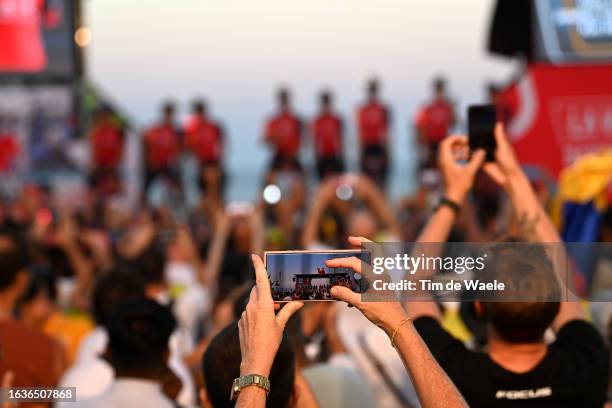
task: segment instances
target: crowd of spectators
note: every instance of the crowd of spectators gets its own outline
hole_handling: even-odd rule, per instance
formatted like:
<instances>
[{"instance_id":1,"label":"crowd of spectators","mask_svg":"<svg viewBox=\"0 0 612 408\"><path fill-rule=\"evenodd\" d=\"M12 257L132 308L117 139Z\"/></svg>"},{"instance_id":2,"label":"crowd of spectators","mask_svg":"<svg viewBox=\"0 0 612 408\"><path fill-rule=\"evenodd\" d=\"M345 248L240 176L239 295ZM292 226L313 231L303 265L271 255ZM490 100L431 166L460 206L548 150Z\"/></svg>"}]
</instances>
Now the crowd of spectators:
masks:
<instances>
[{"instance_id":1,"label":"crowd of spectators","mask_svg":"<svg viewBox=\"0 0 612 408\"><path fill-rule=\"evenodd\" d=\"M58 402L55 407L203 407L248 406L292 407L531 406L603 407L608 398L609 356L602 332L611 339L612 318L596 330L578 302L468 302L459 310L430 298L417 302L365 302L345 284L313 290L315 300L331 296L340 302L295 302L275 306L261 256L265 250L332 249L356 248L368 241L447 242L508 242L512 239L534 243L533 254L518 253L510 247L498 246L499 262L490 274L521 269L523 279L539 281L539 275L554 274L554 267L537 243L560 242L559 234L547 214L551 194L539 194L518 163L500 122L496 130L496 161L484 163L484 151L468 152L466 137L447 135L455 119L451 104L446 101L444 80L435 82L435 98L417 119L426 170L436 174L437 183L422 183L416 194L392 204L385 190L389 163L388 110L379 99L379 83L369 82L367 100L358 113L361 167L357 174L344 172L342 122L334 113L330 91L321 93L321 112L313 124L318 182L313 187L297 154L304 127L291 109L288 90L279 92L279 112L265 125L264 140L271 146L273 158L261 189L275 184L283 193L279 200L258 200L247 205L228 205L224 200L223 128L208 117L204 101L194 103L194 116L182 130L174 122L174 106L164 106L162 121L143 133L145 193L136 208L125 204L118 167L123 133L107 110L101 109L90 133L93 153L90 186L84 194L58 206L45 186L27 185L18 196L0 201L0 377L4 386L76 387L77 402ZM200 200L192 211L172 204L182 200L176 165L185 149L198 157ZM270 393L257 386L244 387L231 402L234 379L254 373L269 378ZM351 268L362 274L360 261L340 258L328 262L327 268ZM146 196L158 186L176 199L151 202ZM601 241L610 238L610 208L601 226ZM433 205L435 195L445 196L446 205ZM534 284L531 291L549 290Z\"/></svg>"}]
</instances>

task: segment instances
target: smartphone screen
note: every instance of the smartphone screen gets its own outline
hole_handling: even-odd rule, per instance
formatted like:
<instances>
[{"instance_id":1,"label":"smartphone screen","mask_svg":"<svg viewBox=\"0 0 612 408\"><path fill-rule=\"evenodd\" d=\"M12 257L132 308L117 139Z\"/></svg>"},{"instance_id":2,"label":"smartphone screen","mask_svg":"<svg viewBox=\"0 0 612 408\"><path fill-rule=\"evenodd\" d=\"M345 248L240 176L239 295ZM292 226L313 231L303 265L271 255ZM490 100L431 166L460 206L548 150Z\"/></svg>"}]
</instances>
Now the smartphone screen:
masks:
<instances>
[{"instance_id":1,"label":"smartphone screen","mask_svg":"<svg viewBox=\"0 0 612 408\"><path fill-rule=\"evenodd\" d=\"M494 130L496 122L496 109L494 105L473 105L468 108L468 123L469 145L471 152L480 148L486 150L486 161L494 161L496 145L494 134Z\"/></svg>"},{"instance_id":2,"label":"smartphone screen","mask_svg":"<svg viewBox=\"0 0 612 408\"><path fill-rule=\"evenodd\" d=\"M370 262L370 253L359 250L351 250L347 251L289 251L265 252L265 262L267 271L270 277L272 295L274 302L285 302L294 300L305 301L333 301L330 291L331 287L341 285L348 287L356 293L362 293L365 287L365 281L360 274L354 272L352 268L328 268L324 262L329 259L348 257L354 256L366 262Z\"/></svg>"}]
</instances>

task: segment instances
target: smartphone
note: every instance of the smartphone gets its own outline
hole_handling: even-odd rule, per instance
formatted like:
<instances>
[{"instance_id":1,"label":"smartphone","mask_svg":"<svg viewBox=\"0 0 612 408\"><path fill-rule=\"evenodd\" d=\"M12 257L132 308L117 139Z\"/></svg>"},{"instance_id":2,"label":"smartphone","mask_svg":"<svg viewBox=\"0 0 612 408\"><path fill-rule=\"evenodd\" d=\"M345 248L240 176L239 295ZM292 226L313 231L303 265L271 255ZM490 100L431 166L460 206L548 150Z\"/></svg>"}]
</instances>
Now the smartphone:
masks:
<instances>
[{"instance_id":1,"label":"smartphone","mask_svg":"<svg viewBox=\"0 0 612 408\"><path fill-rule=\"evenodd\" d=\"M297 300L302 301L335 301L330 292L331 287L338 285L346 286L357 293L363 293L367 285L365 279L351 268L333 268L327 267L325 262L330 259L355 256L365 262L370 263L370 253L360 250L339 250L337 251L270 251L265 253L265 265L269 275L273 300L277 302L285 302Z\"/></svg>"},{"instance_id":2,"label":"smartphone","mask_svg":"<svg viewBox=\"0 0 612 408\"><path fill-rule=\"evenodd\" d=\"M478 149L484 149L486 152L486 161L494 161L496 145L494 134L494 130L497 118L495 105L473 105L468 107L468 130L469 146L471 151Z\"/></svg>"}]
</instances>

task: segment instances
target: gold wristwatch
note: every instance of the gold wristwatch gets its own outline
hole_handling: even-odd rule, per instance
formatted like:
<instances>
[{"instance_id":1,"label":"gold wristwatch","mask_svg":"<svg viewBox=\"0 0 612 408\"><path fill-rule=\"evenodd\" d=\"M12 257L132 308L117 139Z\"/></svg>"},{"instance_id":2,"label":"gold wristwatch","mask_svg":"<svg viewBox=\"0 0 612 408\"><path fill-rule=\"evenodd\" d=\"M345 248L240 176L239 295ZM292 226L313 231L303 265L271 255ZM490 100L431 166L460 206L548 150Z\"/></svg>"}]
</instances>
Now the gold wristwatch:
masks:
<instances>
[{"instance_id":1,"label":"gold wristwatch","mask_svg":"<svg viewBox=\"0 0 612 408\"><path fill-rule=\"evenodd\" d=\"M270 382L268 378L264 376L256 374L250 374L236 378L233 382L230 396L230 400L232 401L236 400L239 394L243 388L250 386L256 386L261 388L265 390L267 396L270 391Z\"/></svg>"}]
</instances>

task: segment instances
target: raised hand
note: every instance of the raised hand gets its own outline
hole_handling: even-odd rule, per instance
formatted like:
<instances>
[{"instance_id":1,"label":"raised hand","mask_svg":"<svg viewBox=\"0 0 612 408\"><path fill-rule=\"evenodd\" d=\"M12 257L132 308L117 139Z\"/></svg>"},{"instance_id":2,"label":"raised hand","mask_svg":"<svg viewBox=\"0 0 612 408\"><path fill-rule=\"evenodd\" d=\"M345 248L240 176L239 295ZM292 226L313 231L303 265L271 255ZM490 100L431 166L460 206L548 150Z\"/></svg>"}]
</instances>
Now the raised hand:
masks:
<instances>
[{"instance_id":1,"label":"raised hand","mask_svg":"<svg viewBox=\"0 0 612 408\"><path fill-rule=\"evenodd\" d=\"M401 321L408 317L398 300L365 302L361 300L361 295L344 286L335 286L331 288L330 292L333 297L355 307L362 312L367 319L384 330L390 336ZM370 273L366 270L362 270L362 261L355 257L348 257L326 260L326 266L334 268L350 268L357 273L369 277ZM361 237L349 237L349 243L354 246L359 246L363 243L371 241Z\"/></svg>"},{"instance_id":2,"label":"raised hand","mask_svg":"<svg viewBox=\"0 0 612 408\"><path fill-rule=\"evenodd\" d=\"M467 163L461 163L460 160L467 160L469 155L468 138L463 135L453 135L446 138L440 143L440 147L438 160L446 191L446 196L450 199L457 203L462 203L472 186L476 174L484 162L486 154L484 150L479 149L472 153L471 157Z\"/></svg>"},{"instance_id":3,"label":"raised hand","mask_svg":"<svg viewBox=\"0 0 612 408\"><path fill-rule=\"evenodd\" d=\"M496 142L495 161L487 163L483 166L484 171L497 183L501 186L507 186L509 177L521 172L521 168L514 152L514 150L506 135L503 123L499 122L496 125L494 134Z\"/></svg>"},{"instance_id":4,"label":"raised hand","mask_svg":"<svg viewBox=\"0 0 612 408\"><path fill-rule=\"evenodd\" d=\"M287 322L292 315L303 306L303 302L288 302L276 315L267 272L261 259L256 255L251 255L256 274L256 285L251 291L249 301L238 324L242 358L240 370L241 375L258 374L268 376L282 339L284 329Z\"/></svg>"}]
</instances>

